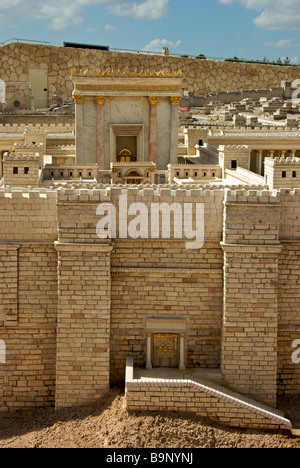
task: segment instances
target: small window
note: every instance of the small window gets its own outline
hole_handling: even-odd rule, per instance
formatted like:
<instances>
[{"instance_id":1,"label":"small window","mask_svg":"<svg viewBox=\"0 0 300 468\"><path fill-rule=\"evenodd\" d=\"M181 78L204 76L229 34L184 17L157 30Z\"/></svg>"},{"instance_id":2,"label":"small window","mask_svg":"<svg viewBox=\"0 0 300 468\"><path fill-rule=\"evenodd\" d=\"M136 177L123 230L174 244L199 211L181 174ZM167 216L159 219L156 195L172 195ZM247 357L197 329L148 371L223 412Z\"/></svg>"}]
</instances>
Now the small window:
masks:
<instances>
[{"instance_id":1,"label":"small window","mask_svg":"<svg viewBox=\"0 0 300 468\"><path fill-rule=\"evenodd\" d=\"M54 172L52 170L51 175L52 178L54 176Z\"/></svg>"},{"instance_id":2,"label":"small window","mask_svg":"<svg viewBox=\"0 0 300 468\"><path fill-rule=\"evenodd\" d=\"M82 177L82 172L80 170L79 175L79 177Z\"/></svg>"},{"instance_id":3,"label":"small window","mask_svg":"<svg viewBox=\"0 0 300 468\"><path fill-rule=\"evenodd\" d=\"M73 172L70 172L70 177L73 177Z\"/></svg>"},{"instance_id":4,"label":"small window","mask_svg":"<svg viewBox=\"0 0 300 468\"><path fill-rule=\"evenodd\" d=\"M24 174L27 175L29 174L29 167L24 167Z\"/></svg>"},{"instance_id":5,"label":"small window","mask_svg":"<svg viewBox=\"0 0 300 468\"><path fill-rule=\"evenodd\" d=\"M178 178L180 174L180 173L177 171L176 174Z\"/></svg>"},{"instance_id":6,"label":"small window","mask_svg":"<svg viewBox=\"0 0 300 468\"><path fill-rule=\"evenodd\" d=\"M60 172L61 177L65 176L64 175L64 173L62 172Z\"/></svg>"},{"instance_id":7,"label":"small window","mask_svg":"<svg viewBox=\"0 0 300 468\"><path fill-rule=\"evenodd\" d=\"M236 169L237 167L237 161L236 160L232 160L231 163L231 169Z\"/></svg>"},{"instance_id":8,"label":"small window","mask_svg":"<svg viewBox=\"0 0 300 468\"><path fill-rule=\"evenodd\" d=\"M207 173L205 172L203 172L203 177L206 177L207 175Z\"/></svg>"},{"instance_id":9,"label":"small window","mask_svg":"<svg viewBox=\"0 0 300 468\"><path fill-rule=\"evenodd\" d=\"M88 173L89 177L91 176L91 172Z\"/></svg>"},{"instance_id":10,"label":"small window","mask_svg":"<svg viewBox=\"0 0 300 468\"><path fill-rule=\"evenodd\" d=\"M198 172L196 171L195 170L194 177L198 177Z\"/></svg>"},{"instance_id":11,"label":"small window","mask_svg":"<svg viewBox=\"0 0 300 468\"><path fill-rule=\"evenodd\" d=\"M282 171L282 178L286 178L286 171Z\"/></svg>"},{"instance_id":12,"label":"small window","mask_svg":"<svg viewBox=\"0 0 300 468\"><path fill-rule=\"evenodd\" d=\"M298 177L297 176L297 172L295 171L293 171L292 176L294 178Z\"/></svg>"},{"instance_id":13,"label":"small window","mask_svg":"<svg viewBox=\"0 0 300 468\"><path fill-rule=\"evenodd\" d=\"M212 177L215 177L215 172L213 172L212 175Z\"/></svg>"},{"instance_id":14,"label":"small window","mask_svg":"<svg viewBox=\"0 0 300 468\"><path fill-rule=\"evenodd\" d=\"M187 170L185 173L186 178L187 177L189 177L189 172Z\"/></svg>"},{"instance_id":15,"label":"small window","mask_svg":"<svg viewBox=\"0 0 300 468\"><path fill-rule=\"evenodd\" d=\"M18 174L18 167L13 167L13 174L16 175Z\"/></svg>"}]
</instances>

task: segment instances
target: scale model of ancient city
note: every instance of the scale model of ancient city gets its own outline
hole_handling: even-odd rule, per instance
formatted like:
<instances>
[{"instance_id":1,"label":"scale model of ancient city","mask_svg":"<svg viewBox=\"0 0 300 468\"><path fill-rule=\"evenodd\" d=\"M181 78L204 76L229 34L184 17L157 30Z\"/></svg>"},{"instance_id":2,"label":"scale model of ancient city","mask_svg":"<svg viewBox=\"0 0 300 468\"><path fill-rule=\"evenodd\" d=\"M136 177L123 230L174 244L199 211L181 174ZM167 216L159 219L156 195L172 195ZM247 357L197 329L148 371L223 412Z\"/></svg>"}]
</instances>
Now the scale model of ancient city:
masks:
<instances>
[{"instance_id":1,"label":"scale model of ancient city","mask_svg":"<svg viewBox=\"0 0 300 468\"><path fill-rule=\"evenodd\" d=\"M128 411L186 411L234 427L292 431L292 422L277 408L278 397L300 395L300 135L298 87L299 67L169 56L167 48L157 55L118 52L67 44L55 46L17 42L0 47L2 95L0 129L0 411L50 406L60 408L87 404L103 397L113 385L124 384Z\"/></svg>"}]
</instances>

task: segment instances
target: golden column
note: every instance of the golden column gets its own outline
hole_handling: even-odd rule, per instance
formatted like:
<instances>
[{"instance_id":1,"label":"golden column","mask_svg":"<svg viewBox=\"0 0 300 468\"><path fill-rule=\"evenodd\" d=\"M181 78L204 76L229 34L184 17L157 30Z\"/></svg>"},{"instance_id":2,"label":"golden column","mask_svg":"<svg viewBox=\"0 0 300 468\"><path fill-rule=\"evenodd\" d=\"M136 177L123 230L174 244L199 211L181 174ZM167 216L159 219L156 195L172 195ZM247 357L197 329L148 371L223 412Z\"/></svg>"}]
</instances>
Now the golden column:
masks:
<instances>
[{"instance_id":1,"label":"golden column","mask_svg":"<svg viewBox=\"0 0 300 468\"><path fill-rule=\"evenodd\" d=\"M99 167L100 170L105 170L104 149L104 107L105 99L107 99L103 96L98 96L96 97L97 107L97 163Z\"/></svg>"},{"instance_id":2,"label":"golden column","mask_svg":"<svg viewBox=\"0 0 300 468\"><path fill-rule=\"evenodd\" d=\"M148 97L148 98L150 105L150 129L149 150L149 161L152 162L156 163L157 159L157 105L159 98L160 97L153 96Z\"/></svg>"},{"instance_id":3,"label":"golden column","mask_svg":"<svg viewBox=\"0 0 300 468\"><path fill-rule=\"evenodd\" d=\"M84 142L83 135L84 113L83 108L84 100L84 96L80 95L72 95L75 103L75 124L76 130L75 134L76 144L76 164L82 164L84 160Z\"/></svg>"}]
</instances>

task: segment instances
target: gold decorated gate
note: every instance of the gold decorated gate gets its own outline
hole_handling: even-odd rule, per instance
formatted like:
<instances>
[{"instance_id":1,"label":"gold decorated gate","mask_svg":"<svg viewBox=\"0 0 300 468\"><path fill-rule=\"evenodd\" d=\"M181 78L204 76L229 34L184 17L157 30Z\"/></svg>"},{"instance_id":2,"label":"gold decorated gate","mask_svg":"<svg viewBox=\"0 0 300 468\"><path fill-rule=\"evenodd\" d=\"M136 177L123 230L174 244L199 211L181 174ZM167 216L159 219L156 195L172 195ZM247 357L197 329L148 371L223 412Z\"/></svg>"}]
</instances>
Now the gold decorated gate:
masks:
<instances>
[{"instance_id":1,"label":"gold decorated gate","mask_svg":"<svg viewBox=\"0 0 300 468\"><path fill-rule=\"evenodd\" d=\"M153 367L178 367L179 363L178 342L178 335L174 334L153 334Z\"/></svg>"}]
</instances>

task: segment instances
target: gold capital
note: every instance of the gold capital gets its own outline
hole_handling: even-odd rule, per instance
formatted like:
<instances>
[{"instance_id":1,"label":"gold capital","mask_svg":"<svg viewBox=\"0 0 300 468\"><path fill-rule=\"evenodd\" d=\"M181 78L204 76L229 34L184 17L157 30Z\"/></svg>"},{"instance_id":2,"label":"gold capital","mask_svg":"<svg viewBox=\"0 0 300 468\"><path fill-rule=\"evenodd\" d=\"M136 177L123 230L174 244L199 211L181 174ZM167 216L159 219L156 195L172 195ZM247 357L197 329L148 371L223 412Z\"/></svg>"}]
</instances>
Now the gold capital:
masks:
<instances>
[{"instance_id":1,"label":"gold capital","mask_svg":"<svg viewBox=\"0 0 300 468\"><path fill-rule=\"evenodd\" d=\"M148 99L151 105L156 105L158 103L159 97L155 96L149 96Z\"/></svg>"},{"instance_id":2,"label":"gold capital","mask_svg":"<svg viewBox=\"0 0 300 468\"><path fill-rule=\"evenodd\" d=\"M104 96L96 96L96 101L98 105L104 105L104 104L106 97Z\"/></svg>"},{"instance_id":3,"label":"gold capital","mask_svg":"<svg viewBox=\"0 0 300 468\"><path fill-rule=\"evenodd\" d=\"M179 105L180 101L181 101L181 97L179 96L173 96L169 99L171 99L172 105Z\"/></svg>"},{"instance_id":4,"label":"gold capital","mask_svg":"<svg viewBox=\"0 0 300 468\"><path fill-rule=\"evenodd\" d=\"M73 98L75 102L75 104L83 104L84 100L84 96L76 95L74 95Z\"/></svg>"}]
</instances>

